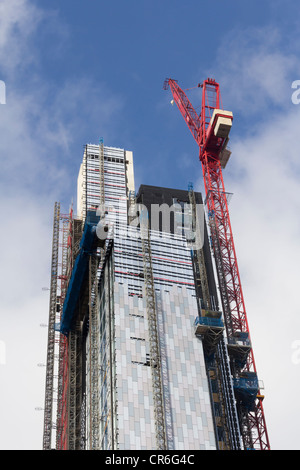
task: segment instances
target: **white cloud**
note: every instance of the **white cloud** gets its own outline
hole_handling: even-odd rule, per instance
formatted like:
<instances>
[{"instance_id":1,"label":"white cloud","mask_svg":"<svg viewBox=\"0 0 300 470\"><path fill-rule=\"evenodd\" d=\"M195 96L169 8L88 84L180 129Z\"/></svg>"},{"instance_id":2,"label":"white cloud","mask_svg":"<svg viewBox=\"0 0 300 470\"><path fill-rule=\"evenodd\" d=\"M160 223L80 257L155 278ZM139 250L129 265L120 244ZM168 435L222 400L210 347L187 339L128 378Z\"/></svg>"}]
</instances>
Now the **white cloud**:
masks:
<instances>
[{"instance_id":1,"label":"white cloud","mask_svg":"<svg viewBox=\"0 0 300 470\"><path fill-rule=\"evenodd\" d=\"M35 199L24 193L22 198L19 192L15 197L7 198L2 193L0 206L2 222L0 237L0 294L1 298L0 319L0 339L5 345L5 363L0 365L0 412L1 416L0 435L1 449L13 450L24 449L42 449L43 413L35 411L35 407L44 407L44 397L45 369L36 367L38 363L46 363L47 329L40 328L40 323L48 323L48 307L49 303L48 292L43 292L42 287L49 285L51 250L51 229L52 203Z\"/></svg>"},{"instance_id":2,"label":"white cloud","mask_svg":"<svg viewBox=\"0 0 300 470\"><path fill-rule=\"evenodd\" d=\"M38 363L46 363L47 328L41 328L39 324L47 322L45 315L48 305L47 292L43 297L37 294L23 300L21 305L14 307L12 301L10 307L6 309L6 318L4 322L1 314L1 341L5 343L6 353L6 363L0 365L0 412L1 416L0 437L0 450L40 450L42 446L43 426L43 412L36 411L35 408L44 408L43 391L45 380L45 367L38 367Z\"/></svg>"},{"instance_id":3,"label":"white cloud","mask_svg":"<svg viewBox=\"0 0 300 470\"><path fill-rule=\"evenodd\" d=\"M1 198L0 207L1 215L7 226L2 228L0 236L0 256L1 260L0 271L0 287L2 312L8 311L11 306L20 308L20 319L23 318L23 304L35 296L40 294L44 284L48 285L51 250L51 230L48 229L51 222L52 211L48 212L51 206L48 202L28 197L24 194L22 200L19 195L9 199Z\"/></svg>"},{"instance_id":4,"label":"white cloud","mask_svg":"<svg viewBox=\"0 0 300 470\"><path fill-rule=\"evenodd\" d=\"M0 7L0 61L7 74L15 71L16 67L23 67L34 60L34 54L30 54L30 39L43 17L43 12L27 0L2 0Z\"/></svg>"},{"instance_id":5,"label":"white cloud","mask_svg":"<svg viewBox=\"0 0 300 470\"><path fill-rule=\"evenodd\" d=\"M225 107L231 106L234 111L240 112L249 117L249 128L255 126L256 122L252 116L256 114L259 121L264 116L268 106L277 106L286 108L291 102L291 82L300 76L300 69L298 57L297 41L288 49L287 43L291 44L292 38L286 39L277 28L271 27L251 28L245 30L235 29L223 38L222 45L218 52L213 75L221 85L221 92Z\"/></svg>"}]
</instances>

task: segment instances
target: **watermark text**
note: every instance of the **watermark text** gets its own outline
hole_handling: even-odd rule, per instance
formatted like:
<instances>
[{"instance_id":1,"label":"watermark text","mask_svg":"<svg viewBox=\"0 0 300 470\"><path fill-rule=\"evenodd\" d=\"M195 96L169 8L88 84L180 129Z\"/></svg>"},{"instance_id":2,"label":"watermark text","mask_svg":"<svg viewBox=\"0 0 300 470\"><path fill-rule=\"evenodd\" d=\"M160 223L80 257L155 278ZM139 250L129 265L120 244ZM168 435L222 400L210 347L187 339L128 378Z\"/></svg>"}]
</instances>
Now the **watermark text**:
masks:
<instances>
[{"instance_id":1,"label":"watermark text","mask_svg":"<svg viewBox=\"0 0 300 470\"><path fill-rule=\"evenodd\" d=\"M294 340L291 346L292 349L294 350L292 354L291 359L293 364L296 365L300 364L300 340Z\"/></svg>"},{"instance_id":2,"label":"watermark text","mask_svg":"<svg viewBox=\"0 0 300 470\"><path fill-rule=\"evenodd\" d=\"M6 104L6 86L4 81L0 80L0 104Z\"/></svg>"},{"instance_id":3,"label":"watermark text","mask_svg":"<svg viewBox=\"0 0 300 470\"><path fill-rule=\"evenodd\" d=\"M6 345L4 341L0 340L0 365L5 365L6 363Z\"/></svg>"},{"instance_id":4,"label":"watermark text","mask_svg":"<svg viewBox=\"0 0 300 470\"><path fill-rule=\"evenodd\" d=\"M296 105L300 104L300 80L296 80L292 82L291 88L294 89L296 90L292 93L291 98L292 103Z\"/></svg>"},{"instance_id":5,"label":"watermark text","mask_svg":"<svg viewBox=\"0 0 300 470\"><path fill-rule=\"evenodd\" d=\"M137 238L148 238L148 228L151 228L151 239L163 238L171 234L181 236L185 238L190 249L197 250L202 249L204 242L204 236L205 216L203 204L196 204L192 211L190 203L174 204L170 206L167 204L152 204L149 212L144 204L136 204L128 210L128 224L122 224L122 215L125 211L120 202L119 204L111 205L104 207L98 207L96 214L101 218L97 225L96 232L99 239L104 240L111 237L111 229L118 222L120 229L119 233L122 237Z\"/></svg>"}]
</instances>

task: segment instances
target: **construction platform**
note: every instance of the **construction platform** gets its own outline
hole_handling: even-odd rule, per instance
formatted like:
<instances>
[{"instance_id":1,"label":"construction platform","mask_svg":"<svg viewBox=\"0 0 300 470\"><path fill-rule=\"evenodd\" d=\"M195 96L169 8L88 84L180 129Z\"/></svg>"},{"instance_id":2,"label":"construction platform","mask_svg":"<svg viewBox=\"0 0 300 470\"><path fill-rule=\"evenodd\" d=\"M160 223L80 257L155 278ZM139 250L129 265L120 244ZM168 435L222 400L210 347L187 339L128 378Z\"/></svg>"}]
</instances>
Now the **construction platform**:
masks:
<instances>
[{"instance_id":1,"label":"construction platform","mask_svg":"<svg viewBox=\"0 0 300 470\"><path fill-rule=\"evenodd\" d=\"M203 342L203 346L207 353L213 353L217 345L223 334L224 328L224 324L221 318L222 313L210 310L201 310L202 316L198 316L195 320L194 326L195 328L195 336L201 336Z\"/></svg>"}]
</instances>

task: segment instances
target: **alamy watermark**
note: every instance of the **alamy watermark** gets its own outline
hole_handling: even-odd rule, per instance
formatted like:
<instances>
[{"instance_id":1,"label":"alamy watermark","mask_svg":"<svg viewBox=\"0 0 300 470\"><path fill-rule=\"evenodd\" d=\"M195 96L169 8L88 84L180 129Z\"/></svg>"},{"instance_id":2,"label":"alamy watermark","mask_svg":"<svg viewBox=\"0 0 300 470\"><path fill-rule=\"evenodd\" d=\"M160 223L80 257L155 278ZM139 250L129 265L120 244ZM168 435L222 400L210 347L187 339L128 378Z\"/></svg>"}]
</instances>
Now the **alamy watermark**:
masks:
<instances>
[{"instance_id":1,"label":"alamy watermark","mask_svg":"<svg viewBox=\"0 0 300 470\"><path fill-rule=\"evenodd\" d=\"M296 80L292 82L291 87L293 89L295 89L296 90L292 93L291 98L292 103L296 105L300 104L300 80Z\"/></svg>"},{"instance_id":2,"label":"alamy watermark","mask_svg":"<svg viewBox=\"0 0 300 470\"><path fill-rule=\"evenodd\" d=\"M292 354L291 359L293 364L296 365L300 364L300 340L294 340L291 346L292 349L294 350Z\"/></svg>"},{"instance_id":3,"label":"alamy watermark","mask_svg":"<svg viewBox=\"0 0 300 470\"><path fill-rule=\"evenodd\" d=\"M0 365L5 365L6 363L6 345L4 341L0 340Z\"/></svg>"},{"instance_id":4,"label":"alamy watermark","mask_svg":"<svg viewBox=\"0 0 300 470\"><path fill-rule=\"evenodd\" d=\"M113 229L117 224L118 228L118 235L124 238L144 238L148 237L148 228L151 228L151 239L163 239L172 236L181 236L185 238L190 249L194 250L198 250L202 248L204 243L204 235L205 217L203 204L195 204L194 208L195 212L193 217L192 210L192 205L188 203L174 204L170 206L167 204L151 204L150 213L144 204L136 204L129 208L127 215L129 222L124 224L124 207L121 200L116 204L110 205L103 207L98 207L96 213L100 218L96 228L97 235L100 240L104 240L108 238L114 238Z\"/></svg>"},{"instance_id":5,"label":"alamy watermark","mask_svg":"<svg viewBox=\"0 0 300 470\"><path fill-rule=\"evenodd\" d=\"M0 80L0 104L6 104L6 86L4 81Z\"/></svg>"}]
</instances>

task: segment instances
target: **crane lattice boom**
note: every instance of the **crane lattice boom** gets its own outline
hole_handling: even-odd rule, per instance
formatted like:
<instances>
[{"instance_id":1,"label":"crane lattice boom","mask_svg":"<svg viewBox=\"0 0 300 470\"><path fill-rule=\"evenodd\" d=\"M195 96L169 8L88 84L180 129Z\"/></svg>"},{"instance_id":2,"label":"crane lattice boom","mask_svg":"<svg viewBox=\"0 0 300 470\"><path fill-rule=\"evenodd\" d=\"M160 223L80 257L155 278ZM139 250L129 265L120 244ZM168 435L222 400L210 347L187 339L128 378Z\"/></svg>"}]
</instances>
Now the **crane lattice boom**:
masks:
<instances>
[{"instance_id":1,"label":"crane lattice boom","mask_svg":"<svg viewBox=\"0 0 300 470\"><path fill-rule=\"evenodd\" d=\"M201 113L198 115L184 92L179 86L176 80L166 79L164 89L170 88L174 99L184 119L199 147L199 157L202 167L209 224L219 284L227 336L229 345L234 345L238 337L242 345L242 355L236 356L236 349L228 347L231 367L242 436L245 449L255 449L266 450L270 448L262 402L263 397L254 384L258 383L245 306L229 214L227 198L222 171L231 155L227 147L233 116L231 112L220 109L220 91L219 84L214 80L209 78L197 87L202 87L202 98ZM254 389L254 397L243 394L243 386Z\"/></svg>"}]
</instances>

